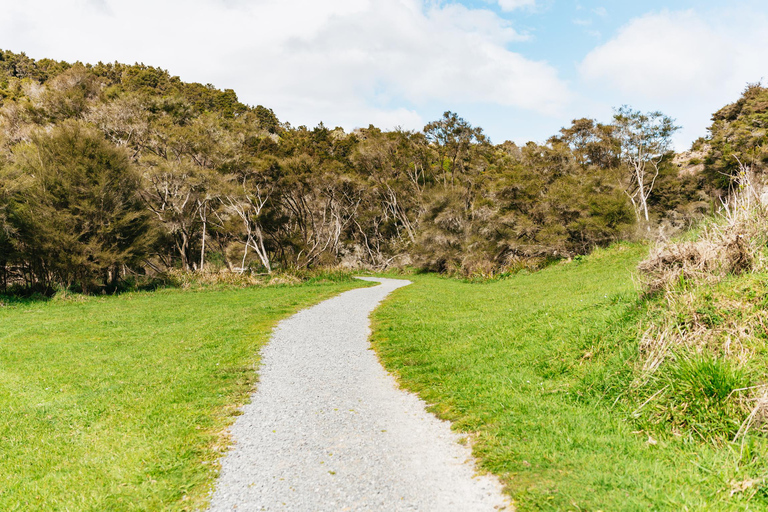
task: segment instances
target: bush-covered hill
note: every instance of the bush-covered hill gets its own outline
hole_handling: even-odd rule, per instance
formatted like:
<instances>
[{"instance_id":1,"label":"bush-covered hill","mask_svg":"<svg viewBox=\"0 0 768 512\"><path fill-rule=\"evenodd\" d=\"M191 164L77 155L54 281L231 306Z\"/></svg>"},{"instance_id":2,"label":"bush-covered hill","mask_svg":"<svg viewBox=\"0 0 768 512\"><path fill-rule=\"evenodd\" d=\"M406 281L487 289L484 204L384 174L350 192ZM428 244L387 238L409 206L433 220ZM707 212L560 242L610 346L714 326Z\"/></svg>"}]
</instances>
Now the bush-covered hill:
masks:
<instances>
[{"instance_id":1,"label":"bush-covered hill","mask_svg":"<svg viewBox=\"0 0 768 512\"><path fill-rule=\"evenodd\" d=\"M114 287L127 278L170 269L252 269L259 271L341 264L379 268L411 263L425 269L485 275L582 253L632 235L638 223L683 226L708 206L697 176L679 174L668 145L673 122L659 113L644 114L622 107L609 125L581 118L543 144L492 144L480 129L450 111L418 132L382 131L372 126L349 132L320 125L312 129L282 124L269 108L241 104L233 91L183 81L158 68L142 65L65 63L2 51L0 55L0 287L51 289L61 285L90 290Z\"/></svg>"},{"instance_id":2,"label":"bush-covered hill","mask_svg":"<svg viewBox=\"0 0 768 512\"><path fill-rule=\"evenodd\" d=\"M705 168L707 180L721 190L727 192L733 184L733 178L737 176L742 165L761 175L768 169L768 90L760 84L749 84L738 101L724 107L714 114L712 118L713 122L708 139L700 141L698 145L706 150Z\"/></svg>"}]
</instances>

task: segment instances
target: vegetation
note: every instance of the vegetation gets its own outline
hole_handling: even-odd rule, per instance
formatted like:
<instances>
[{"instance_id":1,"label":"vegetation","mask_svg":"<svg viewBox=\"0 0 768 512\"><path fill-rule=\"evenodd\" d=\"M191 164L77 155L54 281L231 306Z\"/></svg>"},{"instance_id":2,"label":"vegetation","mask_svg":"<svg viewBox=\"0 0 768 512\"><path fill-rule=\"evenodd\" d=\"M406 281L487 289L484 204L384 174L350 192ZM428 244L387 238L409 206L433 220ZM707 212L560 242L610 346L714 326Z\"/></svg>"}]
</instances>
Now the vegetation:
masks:
<instances>
[{"instance_id":1,"label":"vegetation","mask_svg":"<svg viewBox=\"0 0 768 512\"><path fill-rule=\"evenodd\" d=\"M761 455L768 446L764 438L753 435L733 439L749 412L733 391L765 380L766 356L764 348L754 351L747 369L708 355L684 357L657 374L652 387L637 384L646 360L641 342L642 326L666 311L662 302L638 298L632 278L633 268L648 250L644 246L623 244L533 273L520 273L500 280L472 283L430 275L413 275L414 285L399 290L374 315L374 344L385 366L397 374L403 386L421 395L438 415L454 422L455 428L468 434L483 469L498 474L521 510L753 510L768 507L767 464ZM766 294L760 278L752 278L752 304L755 309ZM746 286L725 289L731 301L741 296ZM734 310L722 322L732 321L738 313Z\"/></svg>"},{"instance_id":2,"label":"vegetation","mask_svg":"<svg viewBox=\"0 0 768 512\"><path fill-rule=\"evenodd\" d=\"M768 101L768 90L759 83L748 85L739 100L724 107L714 114L709 137L696 142L695 148L704 149L704 173L710 186L723 193L731 190L733 181L743 167L748 167L759 175L764 175L768 165Z\"/></svg>"},{"instance_id":3,"label":"vegetation","mask_svg":"<svg viewBox=\"0 0 768 512\"><path fill-rule=\"evenodd\" d=\"M121 267L138 265L149 248L149 213L136 195L140 177L130 165L126 155L106 142L100 134L81 125L67 122L46 133L39 132L33 135L30 142L14 147L13 166L7 169L13 180L8 185L14 188L5 209L13 227L13 254L35 255L26 259L25 282L35 279L49 289L60 283L68 287L76 283L85 291L93 289L95 280L101 278L105 284L116 285Z\"/></svg>"},{"instance_id":4,"label":"vegetation","mask_svg":"<svg viewBox=\"0 0 768 512\"><path fill-rule=\"evenodd\" d=\"M649 220L648 202L661 171L660 165L669 152L671 143L670 137L679 127L674 126L673 120L659 112L644 114L624 106L619 109L615 117L616 133L620 149L619 157L629 169L628 178L622 185L634 208L638 219L643 218L647 224Z\"/></svg>"},{"instance_id":5,"label":"vegetation","mask_svg":"<svg viewBox=\"0 0 768 512\"><path fill-rule=\"evenodd\" d=\"M715 113L708 137L696 141L690 153L675 155L669 148L675 122L661 113L619 108L609 124L579 118L542 144L492 143L480 129L451 111L417 131L290 126L265 107L241 104L233 91L183 81L163 70L140 64L71 64L0 51L0 292L0 370L0 508L110 509L193 509L204 502L224 440L220 434L252 387L256 352L276 318L352 285L340 268L405 269L459 275L462 280L421 273L376 313L375 343L385 364L460 429L470 434L483 467L500 475L522 510L686 510L743 510L768 507L768 466L764 459L768 421L766 284L768 273L766 191L768 88L750 83L739 100ZM166 283L189 289L96 298L90 295ZM305 287L252 286L307 281ZM626 242L658 237L655 246Z\"/></svg>"},{"instance_id":6,"label":"vegetation","mask_svg":"<svg viewBox=\"0 0 768 512\"><path fill-rule=\"evenodd\" d=\"M652 295L650 315L644 322L641 346L642 372L635 387L640 395L650 395L649 404L638 416L651 424L667 426L704 440L745 440L749 433L765 432L766 401L765 342L767 338L763 281L768 273L767 243L768 215L765 192L765 124L768 113L768 97L763 86L753 84L748 86L739 100L715 113L707 144L709 154L705 161L704 174L713 188L723 194L720 211L683 240L660 243L639 267L648 291Z\"/></svg>"},{"instance_id":7,"label":"vegetation","mask_svg":"<svg viewBox=\"0 0 768 512\"><path fill-rule=\"evenodd\" d=\"M384 132L372 126L349 133L320 125L313 129L282 124L269 108L241 104L233 91L183 82L163 70L143 65L104 64L88 65L42 60L0 51L0 288L52 293L60 286L88 292L113 291L123 281L161 274L173 269L188 271L225 268L235 272L302 269L340 265L381 269L412 264L422 269L485 276L580 254L631 236L635 226L673 218L678 226L698 216L700 198L680 177L667 144L674 127L668 117L620 109L610 125L580 118L544 144L492 144L480 129L450 111L418 132Z\"/></svg>"},{"instance_id":8,"label":"vegetation","mask_svg":"<svg viewBox=\"0 0 768 512\"><path fill-rule=\"evenodd\" d=\"M703 165L702 174L685 173L689 191L707 188L719 195L719 211L677 239L660 239L647 256L645 247L618 245L533 274L524 273L477 285L431 276L416 276L416 285L397 291L395 301L385 304L376 314L375 343L386 366L398 373L404 385L424 396L438 414L454 421L457 428L470 434L483 467L500 475L521 510L768 510L768 468L764 456L768 443L768 367L766 301L768 216L765 197L765 117L768 113L765 88L750 84L740 100L715 114L709 138L695 143L696 155L680 168ZM652 180L663 173L655 164L665 159L662 150L647 152L646 168L636 164L632 196L638 217L643 213L641 175ZM625 122L639 122L652 131L669 129L668 120L621 109Z\"/></svg>"},{"instance_id":9,"label":"vegetation","mask_svg":"<svg viewBox=\"0 0 768 512\"><path fill-rule=\"evenodd\" d=\"M0 470L0 510L198 510L205 501L218 467L218 459L228 443L224 432L253 388L259 351L276 321L306 306L363 283L349 279L334 282L324 279L312 284L229 289L211 288L196 291L162 290L150 293L129 293L114 297L91 297L61 293L48 301L0 297Z\"/></svg>"}]
</instances>

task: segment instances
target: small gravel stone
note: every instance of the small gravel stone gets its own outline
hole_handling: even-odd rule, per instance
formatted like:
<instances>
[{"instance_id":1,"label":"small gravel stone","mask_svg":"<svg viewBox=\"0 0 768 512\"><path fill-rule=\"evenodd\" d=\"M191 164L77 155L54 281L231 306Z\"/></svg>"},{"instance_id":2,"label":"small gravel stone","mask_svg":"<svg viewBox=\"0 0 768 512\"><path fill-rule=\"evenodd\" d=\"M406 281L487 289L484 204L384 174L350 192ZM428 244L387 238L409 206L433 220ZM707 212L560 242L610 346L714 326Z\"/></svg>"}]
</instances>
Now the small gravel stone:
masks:
<instances>
[{"instance_id":1,"label":"small gravel stone","mask_svg":"<svg viewBox=\"0 0 768 512\"><path fill-rule=\"evenodd\" d=\"M368 342L370 332L368 316L390 292L411 282L403 280L364 278L382 283L377 287L351 290L280 322L269 344L263 349L258 388L231 429L234 446L223 458L221 472L211 503L210 511L421 511L458 512L512 510L497 479L489 475L477 476L469 448L458 444L459 435L451 431L449 424L426 412L423 400L399 389L394 379L383 369Z\"/></svg>"}]
</instances>

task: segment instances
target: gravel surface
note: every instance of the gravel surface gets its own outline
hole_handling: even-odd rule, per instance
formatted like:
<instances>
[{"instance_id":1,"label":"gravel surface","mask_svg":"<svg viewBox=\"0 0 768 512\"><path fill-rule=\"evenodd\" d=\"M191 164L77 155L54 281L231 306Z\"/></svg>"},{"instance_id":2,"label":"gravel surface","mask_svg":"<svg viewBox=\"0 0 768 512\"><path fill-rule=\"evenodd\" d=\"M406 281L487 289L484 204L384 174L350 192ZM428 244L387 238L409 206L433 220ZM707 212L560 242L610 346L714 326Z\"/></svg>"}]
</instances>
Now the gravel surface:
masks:
<instances>
[{"instance_id":1,"label":"gravel surface","mask_svg":"<svg viewBox=\"0 0 768 512\"><path fill-rule=\"evenodd\" d=\"M398 389L395 380L382 368L367 339L370 333L368 316L390 292L411 282L403 280L366 278L383 283L376 287L351 290L280 322L269 344L263 349L259 383L251 401L231 429L234 446L223 459L220 478L212 498L210 511L460 511L511 510L495 477L476 475L469 448L458 443L460 436L450 430L450 424L425 411L425 404L414 395Z\"/></svg>"}]
</instances>

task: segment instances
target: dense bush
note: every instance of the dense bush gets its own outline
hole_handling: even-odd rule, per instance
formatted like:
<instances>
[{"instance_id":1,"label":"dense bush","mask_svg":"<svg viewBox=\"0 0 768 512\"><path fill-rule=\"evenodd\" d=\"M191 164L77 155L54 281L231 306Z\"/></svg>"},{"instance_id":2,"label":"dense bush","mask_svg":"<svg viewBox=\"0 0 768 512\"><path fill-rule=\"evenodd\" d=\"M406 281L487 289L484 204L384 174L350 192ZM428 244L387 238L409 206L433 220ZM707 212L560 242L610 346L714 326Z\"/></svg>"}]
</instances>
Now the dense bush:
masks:
<instances>
[{"instance_id":1,"label":"dense bush","mask_svg":"<svg viewBox=\"0 0 768 512\"><path fill-rule=\"evenodd\" d=\"M23 275L27 282L41 284L51 290L57 282L69 286L76 284L88 291L99 281L114 285L127 268L137 268L148 253L152 239L149 213L138 197L140 177L131 164L125 151L108 143L99 131L68 120L54 128L50 133L36 132L29 142L14 146L10 164L3 172L2 177L9 192L6 205L6 232L12 233L8 248L11 257L24 262Z\"/></svg>"},{"instance_id":2,"label":"dense bush","mask_svg":"<svg viewBox=\"0 0 768 512\"><path fill-rule=\"evenodd\" d=\"M349 133L320 125L313 129L283 125L269 108L241 104L234 92L182 81L163 70L145 65L102 64L88 65L31 59L23 55L0 51L0 284L50 288L55 284L95 290L132 275L225 268L235 272L309 269L324 266L385 268L412 264L422 269L484 275L536 265L543 261L577 255L632 235L635 222L651 226L673 211L685 219L697 213L684 210L695 194L674 197L683 182L665 150L674 127L667 117L620 109L611 125L580 118L544 144L492 144L480 129L450 111L418 132L382 131L372 126ZM631 160L631 143L660 148L650 161ZM637 172L655 174L654 187L639 183ZM658 120L667 131L655 129Z\"/></svg>"}]
</instances>

